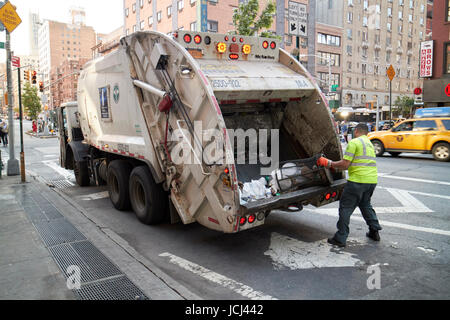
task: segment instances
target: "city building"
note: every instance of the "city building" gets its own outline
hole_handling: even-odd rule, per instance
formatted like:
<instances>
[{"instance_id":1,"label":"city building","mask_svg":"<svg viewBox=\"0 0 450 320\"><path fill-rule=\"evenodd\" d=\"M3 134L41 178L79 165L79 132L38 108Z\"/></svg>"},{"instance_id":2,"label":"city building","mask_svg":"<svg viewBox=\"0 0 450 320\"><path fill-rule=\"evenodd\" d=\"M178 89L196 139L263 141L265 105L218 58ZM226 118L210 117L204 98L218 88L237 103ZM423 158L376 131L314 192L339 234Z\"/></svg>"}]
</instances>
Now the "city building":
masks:
<instances>
[{"instance_id":1,"label":"city building","mask_svg":"<svg viewBox=\"0 0 450 320\"><path fill-rule=\"evenodd\" d=\"M86 58L80 58L78 59L69 59L65 60L58 66L53 68L50 77L50 82L53 84L50 89L52 93L51 99L48 104L55 108L60 107L63 103L77 100L77 94L78 74L84 64L90 60Z\"/></svg>"},{"instance_id":2,"label":"city building","mask_svg":"<svg viewBox=\"0 0 450 320\"><path fill-rule=\"evenodd\" d=\"M97 57L105 55L113 51L119 47L121 37L123 36L123 27L121 27L108 34L97 34L97 45L92 48L92 52L93 58L97 58Z\"/></svg>"},{"instance_id":3,"label":"city building","mask_svg":"<svg viewBox=\"0 0 450 320\"><path fill-rule=\"evenodd\" d=\"M212 0L208 1L204 0L124 0L124 28L123 33L126 35L138 31L152 30L161 32L166 34L178 30L205 31L211 32L226 33L234 31L234 26L232 22L233 13L241 1L235 0ZM288 34L289 26L287 21L289 0L272 0L276 4L277 10L271 30L274 34L280 35L283 39L283 47L290 52L297 46L296 38ZM299 46L301 53L306 53L306 40L301 38ZM260 1L260 11L266 6L267 1ZM308 0L297 0L296 2L307 4Z\"/></svg>"},{"instance_id":4,"label":"city building","mask_svg":"<svg viewBox=\"0 0 450 320\"><path fill-rule=\"evenodd\" d=\"M41 24L39 16L39 14L30 12L29 15L29 35L30 55L33 56L38 56L39 54L39 29Z\"/></svg>"},{"instance_id":5,"label":"city building","mask_svg":"<svg viewBox=\"0 0 450 320\"><path fill-rule=\"evenodd\" d=\"M39 81L43 81L46 88L45 93L49 98L51 94L49 87L50 83L50 76L52 69L58 67L66 60L91 59L92 55L92 49L96 44L96 35L93 28L84 24L84 13L77 9L71 9L72 23L66 23L48 20L43 22L39 30L39 60L40 66ZM54 100L50 98L50 103ZM50 108L54 107L50 104Z\"/></svg>"},{"instance_id":6,"label":"city building","mask_svg":"<svg viewBox=\"0 0 450 320\"><path fill-rule=\"evenodd\" d=\"M437 107L450 106L450 0L435 0L432 17L432 33L431 40L428 44L428 50L421 52L420 57L426 66L432 63L431 73L424 74L423 99L426 107Z\"/></svg>"},{"instance_id":7,"label":"city building","mask_svg":"<svg viewBox=\"0 0 450 320\"><path fill-rule=\"evenodd\" d=\"M414 98L413 89L422 86L422 81L419 77L419 62L418 55L420 44L425 38L426 33L427 5L427 0L345 0L344 9L344 36L342 40L343 57L342 62L344 77L342 81L342 106L347 107L364 107L379 104L385 112L389 109L390 101L390 82L386 75L387 70L391 64L397 74L392 82L392 103L394 103L397 97L405 95Z\"/></svg>"}]
</instances>

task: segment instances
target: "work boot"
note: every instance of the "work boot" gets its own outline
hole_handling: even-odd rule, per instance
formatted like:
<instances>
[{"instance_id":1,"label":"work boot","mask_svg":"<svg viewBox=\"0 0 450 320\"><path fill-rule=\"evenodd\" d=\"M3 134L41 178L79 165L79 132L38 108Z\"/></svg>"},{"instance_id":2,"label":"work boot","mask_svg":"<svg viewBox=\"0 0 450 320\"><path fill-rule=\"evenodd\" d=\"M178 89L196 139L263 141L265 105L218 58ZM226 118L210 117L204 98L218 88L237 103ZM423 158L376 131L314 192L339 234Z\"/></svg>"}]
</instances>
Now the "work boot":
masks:
<instances>
[{"instance_id":1,"label":"work boot","mask_svg":"<svg viewBox=\"0 0 450 320\"><path fill-rule=\"evenodd\" d=\"M374 241L379 242L380 240L380 236L378 231L377 230L369 229L369 231L366 235L366 236Z\"/></svg>"},{"instance_id":2,"label":"work boot","mask_svg":"<svg viewBox=\"0 0 450 320\"><path fill-rule=\"evenodd\" d=\"M346 247L346 244L344 244L340 242L333 238L329 238L328 241L329 244L335 245L342 248Z\"/></svg>"}]
</instances>

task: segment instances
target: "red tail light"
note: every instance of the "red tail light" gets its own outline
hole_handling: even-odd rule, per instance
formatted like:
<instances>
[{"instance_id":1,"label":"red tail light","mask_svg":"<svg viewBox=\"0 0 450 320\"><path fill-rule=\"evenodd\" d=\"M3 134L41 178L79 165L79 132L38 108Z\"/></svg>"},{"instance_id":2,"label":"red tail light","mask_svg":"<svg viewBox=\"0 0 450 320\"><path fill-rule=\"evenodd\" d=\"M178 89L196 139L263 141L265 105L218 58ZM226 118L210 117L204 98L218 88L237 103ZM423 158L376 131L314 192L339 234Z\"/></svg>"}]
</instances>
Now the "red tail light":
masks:
<instances>
[{"instance_id":1,"label":"red tail light","mask_svg":"<svg viewBox=\"0 0 450 320\"><path fill-rule=\"evenodd\" d=\"M225 36L224 40L227 41L229 41L229 37L227 36Z\"/></svg>"},{"instance_id":2,"label":"red tail light","mask_svg":"<svg viewBox=\"0 0 450 320\"><path fill-rule=\"evenodd\" d=\"M231 60L238 60L239 59L239 55L237 54L230 54L230 56L229 56Z\"/></svg>"},{"instance_id":3,"label":"red tail light","mask_svg":"<svg viewBox=\"0 0 450 320\"><path fill-rule=\"evenodd\" d=\"M240 220L240 224L241 226L245 225L245 224L247 221L246 217L241 217Z\"/></svg>"},{"instance_id":4,"label":"red tail light","mask_svg":"<svg viewBox=\"0 0 450 320\"><path fill-rule=\"evenodd\" d=\"M243 43L244 41L244 39L242 38L240 38L240 42Z\"/></svg>"},{"instance_id":5,"label":"red tail light","mask_svg":"<svg viewBox=\"0 0 450 320\"><path fill-rule=\"evenodd\" d=\"M184 40L186 43L190 43L192 41L192 37L188 34L185 34L184 39Z\"/></svg>"},{"instance_id":6,"label":"red tail light","mask_svg":"<svg viewBox=\"0 0 450 320\"><path fill-rule=\"evenodd\" d=\"M194 42L197 44L200 44L202 40L201 36L200 35L196 35L194 38Z\"/></svg>"},{"instance_id":7,"label":"red tail light","mask_svg":"<svg viewBox=\"0 0 450 320\"><path fill-rule=\"evenodd\" d=\"M331 198L331 194L327 194L325 198L326 200L330 200Z\"/></svg>"},{"instance_id":8,"label":"red tail light","mask_svg":"<svg viewBox=\"0 0 450 320\"><path fill-rule=\"evenodd\" d=\"M251 224L255 222L256 218L257 217L253 214L248 217L248 222Z\"/></svg>"},{"instance_id":9,"label":"red tail light","mask_svg":"<svg viewBox=\"0 0 450 320\"><path fill-rule=\"evenodd\" d=\"M276 43L274 42L273 41L270 45L271 49L275 49L276 47Z\"/></svg>"},{"instance_id":10,"label":"red tail light","mask_svg":"<svg viewBox=\"0 0 450 320\"><path fill-rule=\"evenodd\" d=\"M333 191L332 198L336 198L337 197L337 193L335 191L334 193Z\"/></svg>"},{"instance_id":11,"label":"red tail light","mask_svg":"<svg viewBox=\"0 0 450 320\"><path fill-rule=\"evenodd\" d=\"M264 41L263 44L263 48L266 49L270 46L269 45L268 41Z\"/></svg>"}]
</instances>

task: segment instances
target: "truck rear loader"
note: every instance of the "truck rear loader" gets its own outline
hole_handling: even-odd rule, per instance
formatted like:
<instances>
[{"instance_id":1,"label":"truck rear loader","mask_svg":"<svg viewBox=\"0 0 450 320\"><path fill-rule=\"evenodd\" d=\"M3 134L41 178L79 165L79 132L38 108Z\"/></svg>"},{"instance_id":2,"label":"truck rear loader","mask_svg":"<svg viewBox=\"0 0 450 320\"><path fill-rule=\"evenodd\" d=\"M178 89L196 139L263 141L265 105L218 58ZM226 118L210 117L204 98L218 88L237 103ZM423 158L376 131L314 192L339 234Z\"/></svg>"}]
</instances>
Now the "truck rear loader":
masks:
<instances>
[{"instance_id":1,"label":"truck rear loader","mask_svg":"<svg viewBox=\"0 0 450 320\"><path fill-rule=\"evenodd\" d=\"M305 205L323 206L339 200L346 182L344 173L317 167L316 160L323 155L335 161L342 159L342 150L334 121L325 97L308 71L292 56L280 47L280 42L275 39L197 32L179 31L170 36L157 32L137 32L121 39L119 48L110 54L88 62L80 73L78 85L78 101L61 106L59 113L61 148L60 166L74 171L77 183L81 186L106 184L112 204L119 210L133 210L140 221L146 224L156 224L166 221L181 221L185 224L197 222L208 228L226 233L234 233L263 225L271 211L301 210ZM258 196L246 194L248 189L262 186L262 192Z\"/></svg>"}]
</instances>

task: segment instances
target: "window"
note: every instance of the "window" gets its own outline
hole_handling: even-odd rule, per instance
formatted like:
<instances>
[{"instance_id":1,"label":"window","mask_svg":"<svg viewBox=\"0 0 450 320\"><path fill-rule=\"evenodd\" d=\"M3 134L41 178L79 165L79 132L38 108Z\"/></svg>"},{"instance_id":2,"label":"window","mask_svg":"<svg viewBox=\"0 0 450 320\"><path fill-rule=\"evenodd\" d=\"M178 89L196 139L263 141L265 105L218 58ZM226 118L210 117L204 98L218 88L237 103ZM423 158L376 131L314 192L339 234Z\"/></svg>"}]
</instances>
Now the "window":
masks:
<instances>
[{"instance_id":1,"label":"window","mask_svg":"<svg viewBox=\"0 0 450 320\"><path fill-rule=\"evenodd\" d=\"M179 1L177 3L177 7L180 12L184 7L184 0Z\"/></svg>"},{"instance_id":2,"label":"window","mask_svg":"<svg viewBox=\"0 0 450 320\"><path fill-rule=\"evenodd\" d=\"M423 4L421 4L420 8L420 12L423 13L424 13L425 9L425 5Z\"/></svg>"},{"instance_id":3,"label":"window","mask_svg":"<svg viewBox=\"0 0 450 320\"><path fill-rule=\"evenodd\" d=\"M149 16L148 21L148 25L151 26L153 25L153 16Z\"/></svg>"},{"instance_id":4,"label":"window","mask_svg":"<svg viewBox=\"0 0 450 320\"><path fill-rule=\"evenodd\" d=\"M362 70L362 74L366 74L367 72L367 65L365 64L361 64Z\"/></svg>"},{"instance_id":5,"label":"window","mask_svg":"<svg viewBox=\"0 0 450 320\"><path fill-rule=\"evenodd\" d=\"M143 19L140 23L140 30L144 30L145 26L145 22Z\"/></svg>"},{"instance_id":6,"label":"window","mask_svg":"<svg viewBox=\"0 0 450 320\"><path fill-rule=\"evenodd\" d=\"M353 0L348 0L348 6L353 6Z\"/></svg>"},{"instance_id":7,"label":"window","mask_svg":"<svg viewBox=\"0 0 450 320\"><path fill-rule=\"evenodd\" d=\"M388 7L387 10L388 17L392 17L392 7Z\"/></svg>"},{"instance_id":8,"label":"window","mask_svg":"<svg viewBox=\"0 0 450 320\"><path fill-rule=\"evenodd\" d=\"M449 131L450 129L450 120L441 120L446 130Z\"/></svg>"},{"instance_id":9,"label":"window","mask_svg":"<svg viewBox=\"0 0 450 320\"><path fill-rule=\"evenodd\" d=\"M196 22L192 22L191 24L190 22L190 31L197 31L197 26L196 28L197 24Z\"/></svg>"},{"instance_id":10,"label":"window","mask_svg":"<svg viewBox=\"0 0 450 320\"><path fill-rule=\"evenodd\" d=\"M340 47L340 37L338 36L329 35L329 34L318 33L318 43L323 44Z\"/></svg>"},{"instance_id":11,"label":"window","mask_svg":"<svg viewBox=\"0 0 450 320\"><path fill-rule=\"evenodd\" d=\"M133 25L133 32L136 32L137 31L136 26L137 25Z\"/></svg>"},{"instance_id":12,"label":"window","mask_svg":"<svg viewBox=\"0 0 450 320\"><path fill-rule=\"evenodd\" d=\"M125 11L126 18L127 17L129 16L129 8L126 8Z\"/></svg>"},{"instance_id":13,"label":"window","mask_svg":"<svg viewBox=\"0 0 450 320\"><path fill-rule=\"evenodd\" d=\"M143 0L139 0L140 7L143 8L144 5L144 1Z\"/></svg>"},{"instance_id":14,"label":"window","mask_svg":"<svg viewBox=\"0 0 450 320\"><path fill-rule=\"evenodd\" d=\"M318 63L321 65L328 65L329 60L331 62L331 66L340 66L340 55L338 54L329 53L325 52L318 52L318 56L320 57Z\"/></svg>"},{"instance_id":15,"label":"window","mask_svg":"<svg viewBox=\"0 0 450 320\"><path fill-rule=\"evenodd\" d=\"M215 21L208 20L207 23L207 31L210 32L218 32L218 23L219 22Z\"/></svg>"},{"instance_id":16,"label":"window","mask_svg":"<svg viewBox=\"0 0 450 320\"><path fill-rule=\"evenodd\" d=\"M390 52L386 52L386 63L390 63L391 61L391 53Z\"/></svg>"},{"instance_id":17,"label":"window","mask_svg":"<svg viewBox=\"0 0 450 320\"><path fill-rule=\"evenodd\" d=\"M411 24L413 21L413 15L411 14L409 14L408 19L408 20Z\"/></svg>"},{"instance_id":18,"label":"window","mask_svg":"<svg viewBox=\"0 0 450 320\"><path fill-rule=\"evenodd\" d=\"M415 121L407 121L409 122L405 122L394 129L395 132L410 131L412 131L414 126L415 126Z\"/></svg>"},{"instance_id":19,"label":"window","mask_svg":"<svg viewBox=\"0 0 450 320\"><path fill-rule=\"evenodd\" d=\"M363 26L367 26L368 24L368 18L369 17L365 16L363 18Z\"/></svg>"},{"instance_id":20,"label":"window","mask_svg":"<svg viewBox=\"0 0 450 320\"><path fill-rule=\"evenodd\" d=\"M445 53L444 60L444 64L445 70L443 71L447 74L450 74L450 43L448 42L446 43L444 43L444 47L446 52Z\"/></svg>"},{"instance_id":21,"label":"window","mask_svg":"<svg viewBox=\"0 0 450 320\"><path fill-rule=\"evenodd\" d=\"M193 5L195 5L197 1L198 0L190 0L190 4Z\"/></svg>"},{"instance_id":22,"label":"window","mask_svg":"<svg viewBox=\"0 0 450 320\"><path fill-rule=\"evenodd\" d=\"M398 13L398 17L401 21L403 18L403 13L404 12L400 11Z\"/></svg>"},{"instance_id":23,"label":"window","mask_svg":"<svg viewBox=\"0 0 450 320\"><path fill-rule=\"evenodd\" d=\"M415 1L411 0L409 2L409 8L412 9L414 8L414 2Z\"/></svg>"},{"instance_id":24,"label":"window","mask_svg":"<svg viewBox=\"0 0 450 320\"><path fill-rule=\"evenodd\" d=\"M133 3L132 8L133 13L137 12L136 11L136 5L137 4Z\"/></svg>"},{"instance_id":25,"label":"window","mask_svg":"<svg viewBox=\"0 0 450 320\"><path fill-rule=\"evenodd\" d=\"M364 10L367 10L368 8L368 0L364 0L363 5Z\"/></svg>"},{"instance_id":26,"label":"window","mask_svg":"<svg viewBox=\"0 0 450 320\"><path fill-rule=\"evenodd\" d=\"M391 24L389 21L387 24L387 29L390 33L392 25Z\"/></svg>"},{"instance_id":27,"label":"window","mask_svg":"<svg viewBox=\"0 0 450 320\"><path fill-rule=\"evenodd\" d=\"M172 6L168 6L167 9L167 16L170 17L171 17L172 11Z\"/></svg>"},{"instance_id":28,"label":"window","mask_svg":"<svg viewBox=\"0 0 450 320\"><path fill-rule=\"evenodd\" d=\"M326 84L326 85L330 84L328 78L329 80L329 73L323 72L318 72L319 77L322 85ZM331 74L331 85L336 85L340 86L340 75L338 74Z\"/></svg>"},{"instance_id":29,"label":"window","mask_svg":"<svg viewBox=\"0 0 450 320\"><path fill-rule=\"evenodd\" d=\"M162 17L162 13L163 12L159 11L157 13L157 21L160 22Z\"/></svg>"},{"instance_id":30,"label":"window","mask_svg":"<svg viewBox=\"0 0 450 320\"><path fill-rule=\"evenodd\" d=\"M347 18L347 22L351 24L353 20L353 14L352 12L348 12Z\"/></svg>"},{"instance_id":31,"label":"window","mask_svg":"<svg viewBox=\"0 0 450 320\"><path fill-rule=\"evenodd\" d=\"M378 88L378 81L376 78L373 82L373 86L375 90L376 89Z\"/></svg>"},{"instance_id":32,"label":"window","mask_svg":"<svg viewBox=\"0 0 450 320\"><path fill-rule=\"evenodd\" d=\"M351 40L352 38L352 29L347 29L347 38Z\"/></svg>"},{"instance_id":33,"label":"window","mask_svg":"<svg viewBox=\"0 0 450 320\"><path fill-rule=\"evenodd\" d=\"M416 123L413 130L416 131L430 131L437 130L437 126L436 121L432 120L424 120L420 121L416 121Z\"/></svg>"},{"instance_id":34,"label":"window","mask_svg":"<svg viewBox=\"0 0 450 320\"><path fill-rule=\"evenodd\" d=\"M351 45L347 45L347 54L352 55L352 46Z\"/></svg>"}]
</instances>

